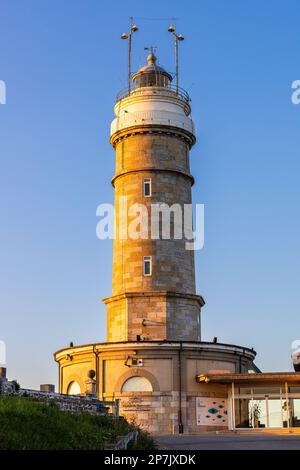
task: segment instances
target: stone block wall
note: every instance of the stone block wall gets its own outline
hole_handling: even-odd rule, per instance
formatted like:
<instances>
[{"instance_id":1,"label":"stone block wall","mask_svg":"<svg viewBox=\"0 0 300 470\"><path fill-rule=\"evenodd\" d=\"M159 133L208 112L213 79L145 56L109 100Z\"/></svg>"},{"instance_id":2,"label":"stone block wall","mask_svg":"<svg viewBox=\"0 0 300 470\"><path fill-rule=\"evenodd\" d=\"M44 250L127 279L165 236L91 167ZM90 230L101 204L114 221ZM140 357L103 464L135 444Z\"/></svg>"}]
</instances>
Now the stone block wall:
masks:
<instances>
[{"instance_id":1,"label":"stone block wall","mask_svg":"<svg viewBox=\"0 0 300 470\"><path fill-rule=\"evenodd\" d=\"M104 300L107 306L107 341L110 342L127 341L128 335L128 317L127 298L124 296L116 296L118 297L105 299Z\"/></svg>"},{"instance_id":2,"label":"stone block wall","mask_svg":"<svg viewBox=\"0 0 300 470\"><path fill-rule=\"evenodd\" d=\"M120 413L125 416L128 421L131 422L152 434L178 434L179 430L179 391L165 392L147 394L142 392L123 395L120 401ZM181 392L181 408L183 429L185 434L204 434L208 432L224 430L228 429L228 426L201 426L197 425L196 416L196 395ZM225 386L223 393L214 392L204 393L204 396L214 398L227 398L227 391Z\"/></svg>"},{"instance_id":3,"label":"stone block wall","mask_svg":"<svg viewBox=\"0 0 300 470\"><path fill-rule=\"evenodd\" d=\"M50 393L32 390L24 389L20 389L17 395L26 398L33 398L36 400L49 404L53 403L57 405L60 410L73 413L77 413L86 412L97 415L102 414L107 414L107 411L102 402L97 399L89 397L85 397L65 395L60 394L56 393Z\"/></svg>"},{"instance_id":4,"label":"stone block wall","mask_svg":"<svg viewBox=\"0 0 300 470\"><path fill-rule=\"evenodd\" d=\"M176 392L164 393L153 393L149 394L145 393L133 394L135 393L130 394L126 397L122 397L120 408L120 413L125 416L128 421L140 426L143 429L150 433L157 434L172 434L173 432L178 430L178 393Z\"/></svg>"},{"instance_id":5,"label":"stone block wall","mask_svg":"<svg viewBox=\"0 0 300 470\"><path fill-rule=\"evenodd\" d=\"M193 179L190 174L188 142L181 137L167 132L155 133L150 131L145 133L131 132L115 143L116 155L116 173L113 179L115 190L115 231L113 265L112 297L103 300L107 305L107 342L136 341L138 336L145 340L165 340L196 341L200 340L200 312L201 302L195 294L195 277L194 252L186 248L187 233L184 229L184 211L186 205L192 205L191 190ZM154 218L154 204L164 204L170 209L167 217L157 213ZM151 257L152 266L151 275L145 276L143 270L143 260L144 256ZM143 193L143 183L145 178L151 178L151 197L145 197ZM174 214L172 207L179 209L180 214ZM174 230L181 226L180 234ZM154 226L159 229L155 234Z\"/></svg>"},{"instance_id":6,"label":"stone block wall","mask_svg":"<svg viewBox=\"0 0 300 470\"><path fill-rule=\"evenodd\" d=\"M136 341L139 335L141 341L154 340L162 340L199 341L201 337L200 322L201 298L194 295L186 295L169 292L158 292L133 293L129 293L105 299L107 306L107 338L108 342L130 341Z\"/></svg>"},{"instance_id":7,"label":"stone block wall","mask_svg":"<svg viewBox=\"0 0 300 470\"><path fill-rule=\"evenodd\" d=\"M97 399L91 397L71 396L53 392L54 393L49 392L27 389L22 389L17 390L13 382L6 381L1 390L0 394L22 397L24 399L33 399L48 404L52 403L58 406L60 410L73 413L87 412L91 414L108 414L107 410L103 403Z\"/></svg>"},{"instance_id":8,"label":"stone block wall","mask_svg":"<svg viewBox=\"0 0 300 470\"><path fill-rule=\"evenodd\" d=\"M143 168L152 168L171 169L183 172L189 174L190 170L189 161L189 149L187 143L181 139L161 133L156 135L150 134L136 134L129 136L116 144L116 174Z\"/></svg>"},{"instance_id":9,"label":"stone block wall","mask_svg":"<svg viewBox=\"0 0 300 470\"><path fill-rule=\"evenodd\" d=\"M201 320L200 316L201 308L201 300L195 296L189 296L183 297L175 296L168 296L167 301L167 340L190 341L201 341Z\"/></svg>"},{"instance_id":10,"label":"stone block wall","mask_svg":"<svg viewBox=\"0 0 300 470\"><path fill-rule=\"evenodd\" d=\"M115 181L115 209L118 222L116 226L116 237L114 241L113 276L113 295L118 295L125 292L140 292L160 290L176 291L186 293L195 293L195 279L194 252L186 249L186 238L174 239L174 218L171 213L170 224L166 221L166 226L170 226L170 239L162 239L162 221L160 222L159 231L160 239L152 239L154 232L151 228L151 217L152 211L151 204L165 203L170 207L175 204L180 205L182 214L181 220L183 221L184 204L191 204L191 181L180 174L166 172L162 173L144 171L133 174L127 174ZM127 221L119 217L121 201L119 197L126 197L127 211L136 204L143 204L147 209L146 218L149 228L141 238L132 239L127 233L127 239L121 239L119 229L121 223L128 228L132 227L135 233L133 236L139 236L140 226L133 227L131 223L135 220L139 213L134 212L127 217ZM148 277L143 276L143 256L152 256L152 275ZM143 198L143 182L144 178L152 178L152 198Z\"/></svg>"}]
</instances>

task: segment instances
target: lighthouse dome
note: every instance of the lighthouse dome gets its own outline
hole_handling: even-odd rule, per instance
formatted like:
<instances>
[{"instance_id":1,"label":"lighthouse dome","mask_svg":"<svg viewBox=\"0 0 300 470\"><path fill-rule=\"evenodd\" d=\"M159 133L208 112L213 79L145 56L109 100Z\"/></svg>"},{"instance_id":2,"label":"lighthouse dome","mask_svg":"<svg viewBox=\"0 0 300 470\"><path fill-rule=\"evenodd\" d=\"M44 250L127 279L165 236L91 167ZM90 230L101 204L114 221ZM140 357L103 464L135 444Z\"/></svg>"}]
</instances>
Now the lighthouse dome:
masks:
<instances>
[{"instance_id":1,"label":"lighthouse dome","mask_svg":"<svg viewBox=\"0 0 300 470\"><path fill-rule=\"evenodd\" d=\"M164 87L168 87L172 80L172 76L156 63L157 59L154 53L151 51L147 58L147 64L141 67L138 72L134 74L133 78L134 88L147 87L151 86Z\"/></svg>"}]
</instances>

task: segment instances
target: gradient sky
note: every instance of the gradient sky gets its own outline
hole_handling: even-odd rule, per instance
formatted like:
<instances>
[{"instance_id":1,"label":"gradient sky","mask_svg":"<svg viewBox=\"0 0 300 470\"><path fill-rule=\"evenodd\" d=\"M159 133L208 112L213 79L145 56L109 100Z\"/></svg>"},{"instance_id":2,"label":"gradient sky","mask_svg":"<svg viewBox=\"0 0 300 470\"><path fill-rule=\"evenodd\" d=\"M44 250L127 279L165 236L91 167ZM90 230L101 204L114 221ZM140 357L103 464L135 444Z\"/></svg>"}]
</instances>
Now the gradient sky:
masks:
<instances>
[{"instance_id":1,"label":"gradient sky","mask_svg":"<svg viewBox=\"0 0 300 470\"><path fill-rule=\"evenodd\" d=\"M176 17L177 30L187 38L180 46L180 83L191 95L198 140L191 153L191 165L196 184L193 189L193 203L205 203L205 248L196 254L197 291L207 300L202 319L204 341L216 337L223 342L253 347L258 351L257 364L264 370L291 370L291 341L300 338L300 252L299 181L300 107L291 103L291 83L300 77L299 61L300 53L299 30L300 4L298 0L222 0L161 2L80 0L0 0L0 77L7 85L7 105L0 105L0 192L1 225L0 278L1 320L0 339L6 341L8 376L19 380L22 386L38 387L40 383L57 383L57 368L52 353L73 341L75 345L106 340L105 305L100 301L111 294L112 242L96 239L96 206L114 201L110 179L114 172L114 152L109 143L109 129L116 93L126 85L126 42L120 40L120 33L128 30L128 16L135 16L140 29L133 38L133 70L145 63L144 46L156 45L160 64L170 71L174 71L172 36L166 31L170 21L163 18Z\"/></svg>"}]
</instances>

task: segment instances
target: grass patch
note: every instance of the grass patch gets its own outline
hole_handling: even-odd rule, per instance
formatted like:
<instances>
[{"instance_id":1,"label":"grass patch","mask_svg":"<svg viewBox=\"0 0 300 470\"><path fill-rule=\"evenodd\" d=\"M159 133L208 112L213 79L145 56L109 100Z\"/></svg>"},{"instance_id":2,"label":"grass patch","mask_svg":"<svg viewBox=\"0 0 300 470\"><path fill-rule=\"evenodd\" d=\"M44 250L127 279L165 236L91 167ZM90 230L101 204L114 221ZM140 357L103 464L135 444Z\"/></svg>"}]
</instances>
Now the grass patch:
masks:
<instances>
[{"instance_id":1,"label":"grass patch","mask_svg":"<svg viewBox=\"0 0 300 470\"><path fill-rule=\"evenodd\" d=\"M123 419L118 420L105 416L94 416L87 413L75 414L61 411L55 404L48 405L30 398L10 397L0 397L0 450L102 450L112 445L118 438L132 431L133 426ZM142 432L137 444L141 450L141 446L151 446L152 439Z\"/></svg>"},{"instance_id":2,"label":"grass patch","mask_svg":"<svg viewBox=\"0 0 300 470\"><path fill-rule=\"evenodd\" d=\"M155 450L157 446L156 445L151 435L145 432L141 432L135 444L129 444L128 449L129 450Z\"/></svg>"}]
</instances>

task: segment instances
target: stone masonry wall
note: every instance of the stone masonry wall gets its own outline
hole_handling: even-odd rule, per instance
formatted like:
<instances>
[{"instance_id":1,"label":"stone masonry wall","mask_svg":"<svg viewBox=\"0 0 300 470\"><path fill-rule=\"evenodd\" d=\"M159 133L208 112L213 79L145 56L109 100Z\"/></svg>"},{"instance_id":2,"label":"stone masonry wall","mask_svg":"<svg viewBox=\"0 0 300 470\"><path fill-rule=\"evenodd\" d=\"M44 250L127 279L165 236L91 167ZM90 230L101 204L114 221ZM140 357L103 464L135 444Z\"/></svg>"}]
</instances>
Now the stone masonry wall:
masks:
<instances>
[{"instance_id":1,"label":"stone masonry wall","mask_svg":"<svg viewBox=\"0 0 300 470\"><path fill-rule=\"evenodd\" d=\"M200 305L196 299L173 298L169 301L166 292L195 295L195 279L194 252L186 249L186 238L174 239L174 215L170 216L170 238L162 239L162 219L159 228L159 239L154 239L151 224L151 213L152 205L162 203L170 207L176 204L181 208L183 221L184 205L191 204L191 188L193 180L190 174L188 144L173 135L148 133L129 136L116 144L116 173L113 182L115 188L116 234L114 242L113 275L112 297L104 300L107 305L107 342L136 340L137 334L148 340L166 339L195 341L200 339ZM143 204L147 209L148 226L146 236L133 238L127 233L124 240L119 235L121 197L126 197L126 214L135 204ZM143 256L152 256L152 276L143 276ZM143 182L145 178L151 178L151 197L143 197ZM139 213L133 211L124 222L124 228L127 229ZM140 226L136 225L136 230L140 230ZM138 296L145 293L144 297Z\"/></svg>"},{"instance_id":2,"label":"stone masonry wall","mask_svg":"<svg viewBox=\"0 0 300 470\"><path fill-rule=\"evenodd\" d=\"M120 196L127 198L127 204L129 209L135 204L142 204L147 207L148 237L133 239L129 237L124 240L116 236L114 243L113 276L113 295L118 295L125 292L139 292L165 290L187 293L195 293L194 251L186 250L186 239L174 239L174 225L173 216L171 217L170 232L170 239L162 239L162 226L160 222L160 239L152 239L151 226L151 204L164 203L170 207L174 204L178 204L183 212L184 204L191 204L191 181L178 173L152 173L148 171L129 174L118 179L115 184L115 209L118 216L120 205ZM152 256L152 275L148 277L143 276L143 256ZM144 178L152 178L152 198L146 198L142 196ZM139 214L134 212L133 215L128 217L127 226L129 226ZM140 230L139 225L135 230Z\"/></svg>"},{"instance_id":3,"label":"stone masonry wall","mask_svg":"<svg viewBox=\"0 0 300 470\"><path fill-rule=\"evenodd\" d=\"M136 341L139 334L141 341L154 340L163 340L196 341L200 340L201 336L200 325L200 308L199 299L195 296L181 295L164 292L147 292L143 293L130 293L108 299L107 307L108 331L107 342L132 341Z\"/></svg>"},{"instance_id":4,"label":"stone masonry wall","mask_svg":"<svg viewBox=\"0 0 300 470\"><path fill-rule=\"evenodd\" d=\"M33 399L48 404L56 404L60 410L74 413L87 412L91 414L99 415L99 413L108 414L106 409L102 402L97 399L90 397L73 396L56 393L51 393L27 389L22 389L16 390L13 384L7 381L6 386L2 388L2 395L12 395L24 398L25 399Z\"/></svg>"},{"instance_id":5,"label":"stone masonry wall","mask_svg":"<svg viewBox=\"0 0 300 470\"><path fill-rule=\"evenodd\" d=\"M121 141L116 146L116 174L143 168L152 168L171 169L181 171L188 174L190 170L189 161L189 152L188 145L182 140L174 136L170 136L162 134L156 136L147 134L138 134L129 136Z\"/></svg>"},{"instance_id":6,"label":"stone masonry wall","mask_svg":"<svg viewBox=\"0 0 300 470\"><path fill-rule=\"evenodd\" d=\"M201 341L201 326L200 311L201 311L199 303L196 299L180 297L181 298L169 296L167 300L167 340L192 341Z\"/></svg>"}]
</instances>

